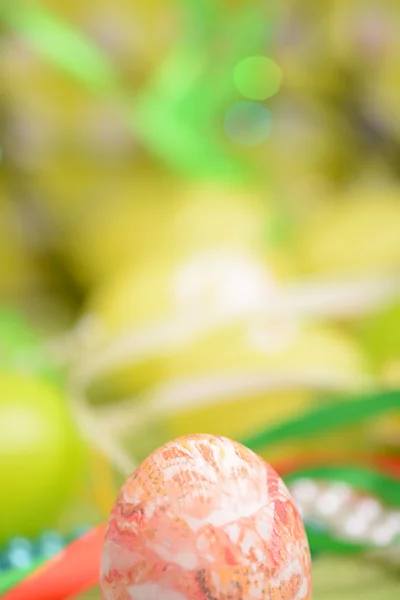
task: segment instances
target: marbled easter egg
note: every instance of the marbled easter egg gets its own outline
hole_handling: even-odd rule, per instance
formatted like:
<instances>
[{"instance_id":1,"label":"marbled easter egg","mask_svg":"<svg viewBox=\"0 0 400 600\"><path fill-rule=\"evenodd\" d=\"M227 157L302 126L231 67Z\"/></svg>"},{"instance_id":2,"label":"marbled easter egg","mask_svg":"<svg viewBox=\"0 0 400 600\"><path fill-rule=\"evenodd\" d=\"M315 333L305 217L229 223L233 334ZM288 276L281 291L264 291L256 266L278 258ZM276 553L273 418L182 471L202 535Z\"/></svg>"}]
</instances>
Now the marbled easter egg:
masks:
<instances>
[{"instance_id":1,"label":"marbled easter egg","mask_svg":"<svg viewBox=\"0 0 400 600\"><path fill-rule=\"evenodd\" d=\"M246 600L308 600L311 595L310 557L307 539L301 518L285 485L276 472L256 454L240 444L222 437L201 434L182 437L165 445L149 456L124 484L109 518L102 558L101 581L103 600Z\"/></svg>"}]
</instances>

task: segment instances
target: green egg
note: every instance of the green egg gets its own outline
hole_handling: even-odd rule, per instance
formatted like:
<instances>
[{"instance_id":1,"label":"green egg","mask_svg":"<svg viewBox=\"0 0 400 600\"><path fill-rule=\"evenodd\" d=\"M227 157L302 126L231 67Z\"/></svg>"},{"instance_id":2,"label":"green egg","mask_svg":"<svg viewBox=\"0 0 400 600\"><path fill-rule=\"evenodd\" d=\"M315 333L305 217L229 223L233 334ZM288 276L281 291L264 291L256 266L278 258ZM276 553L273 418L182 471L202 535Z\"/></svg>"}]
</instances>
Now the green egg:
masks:
<instances>
[{"instance_id":1,"label":"green egg","mask_svg":"<svg viewBox=\"0 0 400 600\"><path fill-rule=\"evenodd\" d=\"M44 381L10 372L0 372L0 479L1 483L0 506L0 545L15 536L33 536L50 527L54 526L63 509L81 480L83 461L83 446L64 397L58 388Z\"/></svg>"}]
</instances>

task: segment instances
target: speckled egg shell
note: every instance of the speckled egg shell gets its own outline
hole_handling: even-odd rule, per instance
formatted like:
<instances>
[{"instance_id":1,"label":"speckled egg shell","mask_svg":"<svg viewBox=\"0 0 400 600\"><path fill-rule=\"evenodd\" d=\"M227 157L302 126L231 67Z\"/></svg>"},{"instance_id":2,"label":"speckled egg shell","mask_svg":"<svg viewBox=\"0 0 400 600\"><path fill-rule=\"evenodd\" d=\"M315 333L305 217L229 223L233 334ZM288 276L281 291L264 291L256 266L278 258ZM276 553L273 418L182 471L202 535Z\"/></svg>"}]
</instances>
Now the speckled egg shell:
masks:
<instances>
[{"instance_id":1,"label":"speckled egg shell","mask_svg":"<svg viewBox=\"0 0 400 600\"><path fill-rule=\"evenodd\" d=\"M110 516L104 544L101 572L103 600L307 600L311 595L310 555L306 536L300 516L286 487L275 471L257 455L243 446L226 438L208 435L190 435L171 442L154 452L128 479L123 486Z\"/></svg>"}]
</instances>

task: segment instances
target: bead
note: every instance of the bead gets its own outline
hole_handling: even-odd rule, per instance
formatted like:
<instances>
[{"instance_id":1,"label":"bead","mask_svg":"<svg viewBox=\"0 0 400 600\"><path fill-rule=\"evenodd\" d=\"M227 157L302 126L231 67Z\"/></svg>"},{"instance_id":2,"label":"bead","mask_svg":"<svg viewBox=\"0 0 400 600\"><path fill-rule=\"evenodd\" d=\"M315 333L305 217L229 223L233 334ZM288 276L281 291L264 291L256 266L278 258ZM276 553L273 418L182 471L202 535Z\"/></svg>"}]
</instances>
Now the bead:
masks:
<instances>
[{"instance_id":1,"label":"bead","mask_svg":"<svg viewBox=\"0 0 400 600\"><path fill-rule=\"evenodd\" d=\"M22 538L15 538L8 544L7 549L7 555L9 564L11 568L18 568L22 569L29 568L32 563L33 557L33 548L32 544L28 539Z\"/></svg>"},{"instance_id":2,"label":"bead","mask_svg":"<svg viewBox=\"0 0 400 600\"><path fill-rule=\"evenodd\" d=\"M65 545L65 542L62 535L56 531L48 531L43 534L39 539L38 543L37 548L41 556L45 558L50 558L62 550Z\"/></svg>"}]
</instances>

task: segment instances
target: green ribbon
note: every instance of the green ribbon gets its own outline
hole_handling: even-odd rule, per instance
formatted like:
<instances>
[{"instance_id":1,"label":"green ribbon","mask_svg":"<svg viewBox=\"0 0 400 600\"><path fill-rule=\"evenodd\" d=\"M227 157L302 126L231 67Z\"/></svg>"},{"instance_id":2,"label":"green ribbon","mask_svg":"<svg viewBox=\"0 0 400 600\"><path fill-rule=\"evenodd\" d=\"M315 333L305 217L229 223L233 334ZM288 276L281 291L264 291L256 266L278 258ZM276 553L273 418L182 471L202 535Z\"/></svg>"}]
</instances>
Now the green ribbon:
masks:
<instances>
[{"instance_id":1,"label":"green ribbon","mask_svg":"<svg viewBox=\"0 0 400 600\"><path fill-rule=\"evenodd\" d=\"M127 122L152 152L182 174L191 177L214 177L239 181L249 181L256 174L224 139L220 122L225 111L236 96L233 79L233 70L238 61L252 54L259 53L265 40L265 22L261 3L234 10L228 20L222 6L214 0L181 0L188 16L188 24L183 38L152 77L146 89L134 98L123 87L115 70L107 56L92 42L48 10L30 3L25 4L6 2L0 8L0 17L8 27L22 35L41 55L84 85L94 94L122 100L125 107ZM226 43L216 54L215 44L222 40Z\"/></svg>"},{"instance_id":2,"label":"green ribbon","mask_svg":"<svg viewBox=\"0 0 400 600\"><path fill-rule=\"evenodd\" d=\"M400 409L400 390L388 390L386 391L377 391L365 396L332 401L323 404L318 402L319 408L310 411L298 417L283 422L272 428L262 430L246 439L242 443L255 451L259 451L273 444L277 444L295 440L308 439L312 436L323 435L328 432L342 429L351 425L359 424L392 410ZM348 484L356 489L361 490L381 499L385 503L392 506L400 506L400 481L393 477L366 468L350 466L319 466L292 472L285 477L285 481L289 484L298 479L305 478L327 481L340 481ZM371 550L372 546L354 543L336 538L328 531L305 524L312 552L325 552L354 553Z\"/></svg>"},{"instance_id":3,"label":"green ribbon","mask_svg":"<svg viewBox=\"0 0 400 600\"><path fill-rule=\"evenodd\" d=\"M28 41L39 54L86 86L91 92L102 95L106 94L110 95L115 93L119 86L115 70L105 54L69 24L64 22L43 7L31 3L22 5L18 2L3 2L0 9L0 17L11 29L15 31Z\"/></svg>"},{"instance_id":4,"label":"green ribbon","mask_svg":"<svg viewBox=\"0 0 400 600\"><path fill-rule=\"evenodd\" d=\"M226 21L217 24L217 33L207 39L191 40L176 49L175 53L165 61L149 86L136 101L135 128L139 130L142 138L155 154L175 168L179 168L184 175L199 177L210 175L243 182L253 180L256 176L255 171L230 149L222 134L222 121L225 111L237 96L233 82L234 67L240 59L259 50L264 34L263 24L258 10L247 7ZM213 55L212 46L225 30L227 49L225 58L219 60Z\"/></svg>"},{"instance_id":5,"label":"green ribbon","mask_svg":"<svg viewBox=\"0 0 400 600\"><path fill-rule=\"evenodd\" d=\"M344 400L324 401L318 402L318 408L310 411L296 418L281 423L274 427L261 430L245 439L242 443L255 451L259 451L271 445L297 439L306 439L313 436L326 433L364 422L374 417L395 409L400 409L400 390L377 391L364 396L351 397Z\"/></svg>"},{"instance_id":6,"label":"green ribbon","mask_svg":"<svg viewBox=\"0 0 400 600\"><path fill-rule=\"evenodd\" d=\"M327 531L306 523L305 526L311 554L313 557L322 553L352 555L367 552L373 549L372 547L364 544L354 543L334 537Z\"/></svg>"},{"instance_id":7,"label":"green ribbon","mask_svg":"<svg viewBox=\"0 0 400 600\"><path fill-rule=\"evenodd\" d=\"M23 569L19 568L10 569L2 573L0 571L0 596L19 584L32 574L39 568L44 565L47 559L42 558L35 561L28 567Z\"/></svg>"}]
</instances>

